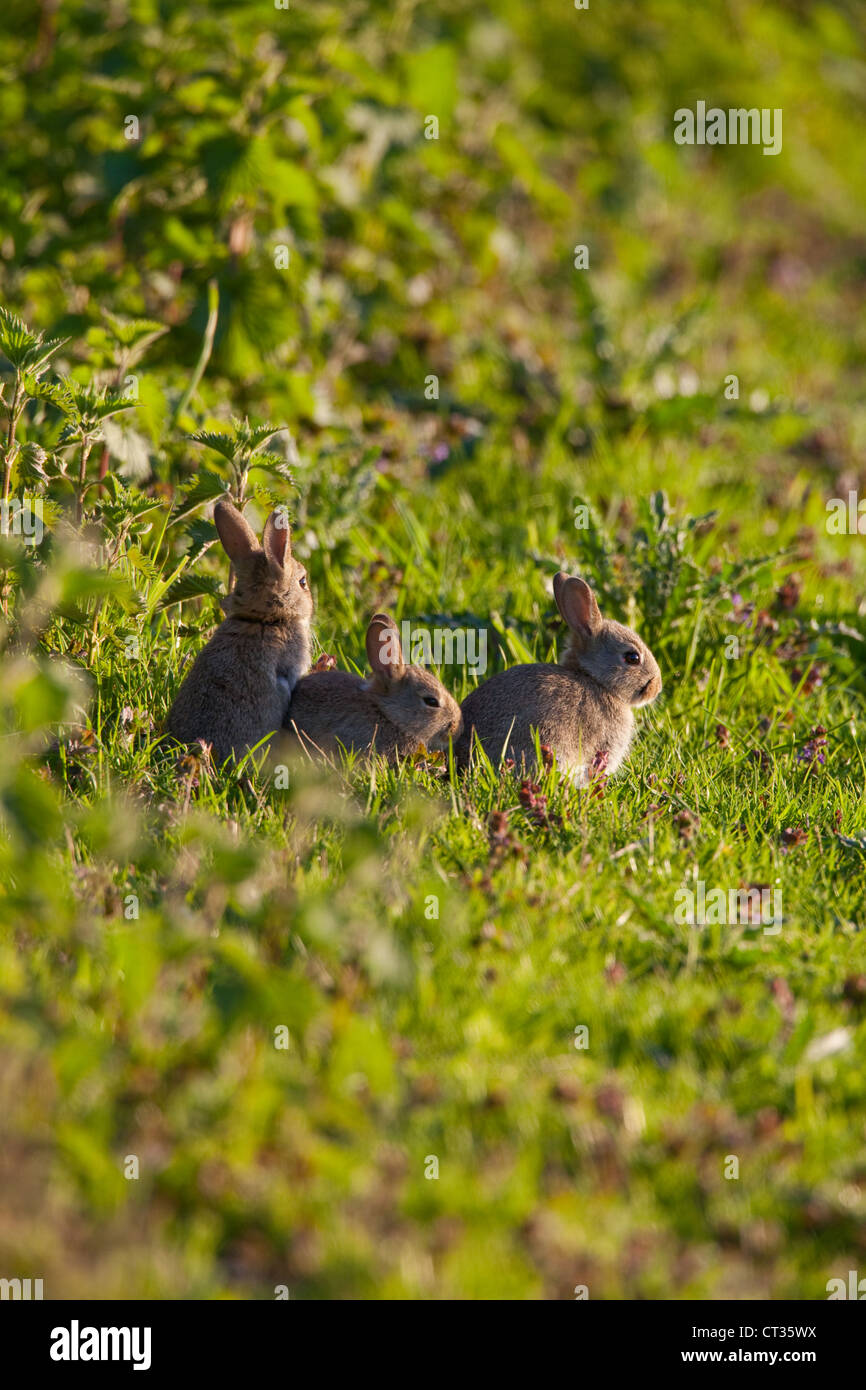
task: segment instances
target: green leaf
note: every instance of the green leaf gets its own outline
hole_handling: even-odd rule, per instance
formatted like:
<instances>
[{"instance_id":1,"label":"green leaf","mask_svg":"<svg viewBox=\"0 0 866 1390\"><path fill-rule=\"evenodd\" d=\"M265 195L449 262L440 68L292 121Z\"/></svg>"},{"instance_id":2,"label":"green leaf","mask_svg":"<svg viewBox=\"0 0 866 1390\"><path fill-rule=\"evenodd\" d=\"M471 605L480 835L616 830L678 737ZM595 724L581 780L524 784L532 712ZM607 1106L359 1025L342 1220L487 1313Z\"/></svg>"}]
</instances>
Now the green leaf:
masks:
<instances>
[{"instance_id":1,"label":"green leaf","mask_svg":"<svg viewBox=\"0 0 866 1390\"><path fill-rule=\"evenodd\" d=\"M167 326L148 319L131 319L121 317L104 308L103 317L116 340L125 347L146 347L168 331Z\"/></svg>"},{"instance_id":2,"label":"green leaf","mask_svg":"<svg viewBox=\"0 0 866 1390\"><path fill-rule=\"evenodd\" d=\"M30 332L21 318L0 306L0 349L14 367L20 369L24 366L28 352L38 345L38 337Z\"/></svg>"},{"instance_id":3,"label":"green leaf","mask_svg":"<svg viewBox=\"0 0 866 1390\"><path fill-rule=\"evenodd\" d=\"M157 605L157 611L162 611L186 601L207 596L217 598L221 595L222 585L219 579L213 576L186 573L170 587L167 593Z\"/></svg>"},{"instance_id":4,"label":"green leaf","mask_svg":"<svg viewBox=\"0 0 866 1390\"><path fill-rule=\"evenodd\" d=\"M2 803L4 817L8 817L21 838L31 844L40 844L57 836L61 832L62 824L57 797L52 787L23 765L16 770L13 780L2 789Z\"/></svg>"},{"instance_id":5,"label":"green leaf","mask_svg":"<svg viewBox=\"0 0 866 1390\"><path fill-rule=\"evenodd\" d=\"M291 484L295 486L295 476L284 458L271 452L261 452L255 454L250 461L252 469L264 471L274 476L278 476Z\"/></svg>"},{"instance_id":6,"label":"green leaf","mask_svg":"<svg viewBox=\"0 0 866 1390\"><path fill-rule=\"evenodd\" d=\"M221 432L204 430L188 436L191 442L204 445L216 452L230 462L234 461L238 452L238 443L233 435Z\"/></svg>"},{"instance_id":7,"label":"green leaf","mask_svg":"<svg viewBox=\"0 0 866 1390\"><path fill-rule=\"evenodd\" d=\"M20 317L0 306L0 350L17 370L23 373L27 372L35 379L45 370L51 358L69 339L58 339L46 340L43 335L31 332Z\"/></svg>"},{"instance_id":8,"label":"green leaf","mask_svg":"<svg viewBox=\"0 0 866 1390\"><path fill-rule=\"evenodd\" d=\"M228 494L224 478L204 467L199 474L194 477L189 488L175 510L172 524L175 524L205 503Z\"/></svg>"}]
</instances>

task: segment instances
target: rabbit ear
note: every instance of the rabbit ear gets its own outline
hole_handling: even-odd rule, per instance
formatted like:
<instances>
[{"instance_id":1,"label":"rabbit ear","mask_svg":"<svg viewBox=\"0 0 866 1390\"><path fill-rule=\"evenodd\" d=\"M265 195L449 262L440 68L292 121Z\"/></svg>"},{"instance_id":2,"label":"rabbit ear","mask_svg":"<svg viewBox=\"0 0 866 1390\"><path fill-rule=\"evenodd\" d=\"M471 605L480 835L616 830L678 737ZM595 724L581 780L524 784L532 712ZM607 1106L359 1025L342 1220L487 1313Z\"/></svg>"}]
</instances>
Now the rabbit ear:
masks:
<instances>
[{"instance_id":1,"label":"rabbit ear","mask_svg":"<svg viewBox=\"0 0 866 1390\"><path fill-rule=\"evenodd\" d=\"M561 571L554 578L553 584L555 600L561 615L571 630L581 638L587 640L597 635L602 628L603 620L593 591L585 581L578 577L570 577Z\"/></svg>"},{"instance_id":2,"label":"rabbit ear","mask_svg":"<svg viewBox=\"0 0 866 1390\"><path fill-rule=\"evenodd\" d=\"M389 615L379 613L373 616L368 626L366 637L366 651L372 669L375 674L388 680L398 679L404 674L405 666L397 625Z\"/></svg>"},{"instance_id":3,"label":"rabbit ear","mask_svg":"<svg viewBox=\"0 0 866 1390\"><path fill-rule=\"evenodd\" d=\"M286 559L291 559L290 531L285 507L276 509L268 518L264 529L262 541L263 548L269 560L280 568L284 567Z\"/></svg>"},{"instance_id":4,"label":"rabbit ear","mask_svg":"<svg viewBox=\"0 0 866 1390\"><path fill-rule=\"evenodd\" d=\"M249 556L260 548L257 538L249 524L243 516L229 500L221 498L214 505L214 521L222 545L232 562L236 564Z\"/></svg>"}]
</instances>

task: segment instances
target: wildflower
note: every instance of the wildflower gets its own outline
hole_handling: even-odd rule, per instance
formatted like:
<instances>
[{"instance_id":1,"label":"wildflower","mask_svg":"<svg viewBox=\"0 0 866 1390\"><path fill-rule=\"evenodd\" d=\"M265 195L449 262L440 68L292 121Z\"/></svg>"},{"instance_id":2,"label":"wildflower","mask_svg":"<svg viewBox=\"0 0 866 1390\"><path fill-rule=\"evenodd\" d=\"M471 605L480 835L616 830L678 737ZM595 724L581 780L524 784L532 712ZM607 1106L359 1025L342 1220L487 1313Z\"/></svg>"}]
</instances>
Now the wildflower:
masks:
<instances>
[{"instance_id":1,"label":"wildflower","mask_svg":"<svg viewBox=\"0 0 866 1390\"><path fill-rule=\"evenodd\" d=\"M821 725L815 725L810 732L810 738L797 753L797 761L812 766L816 763L823 766L827 760L824 750L827 746L826 729Z\"/></svg>"},{"instance_id":2,"label":"wildflower","mask_svg":"<svg viewBox=\"0 0 866 1390\"><path fill-rule=\"evenodd\" d=\"M779 622L766 610L762 609L757 613L754 626L757 633L767 633L771 634L776 633L779 629Z\"/></svg>"},{"instance_id":3,"label":"wildflower","mask_svg":"<svg viewBox=\"0 0 866 1390\"><path fill-rule=\"evenodd\" d=\"M787 852L791 848L798 846L806 842L807 838L807 832L800 827L787 827L782 831L781 840L783 852Z\"/></svg>"},{"instance_id":4,"label":"wildflower","mask_svg":"<svg viewBox=\"0 0 866 1390\"><path fill-rule=\"evenodd\" d=\"M732 611L730 616L733 622L749 624L755 608L754 603L746 603L740 594L735 592L731 595Z\"/></svg>"},{"instance_id":5,"label":"wildflower","mask_svg":"<svg viewBox=\"0 0 866 1390\"><path fill-rule=\"evenodd\" d=\"M776 602L778 607L785 611L791 611L797 607L802 593L802 583L796 575L789 575L776 594Z\"/></svg>"},{"instance_id":6,"label":"wildflower","mask_svg":"<svg viewBox=\"0 0 866 1390\"><path fill-rule=\"evenodd\" d=\"M530 819L540 826L548 828L555 824L561 824L561 818L548 812L547 798L541 791L539 784L528 778L523 778L518 793L518 800Z\"/></svg>"},{"instance_id":7,"label":"wildflower","mask_svg":"<svg viewBox=\"0 0 866 1390\"><path fill-rule=\"evenodd\" d=\"M590 764L588 782L591 788L591 795L598 800L604 795L604 789L608 778L607 767L609 759L609 749L601 749L596 752Z\"/></svg>"},{"instance_id":8,"label":"wildflower","mask_svg":"<svg viewBox=\"0 0 866 1390\"><path fill-rule=\"evenodd\" d=\"M816 663L806 672L805 677L801 668L795 665L791 667L790 678L795 688L801 686L802 693L807 695L811 694L823 684L824 668L821 663Z\"/></svg>"},{"instance_id":9,"label":"wildflower","mask_svg":"<svg viewBox=\"0 0 866 1390\"><path fill-rule=\"evenodd\" d=\"M520 860L526 860L526 850L510 830L508 811L495 811L490 814L488 821L488 839L491 863L497 868L509 854Z\"/></svg>"},{"instance_id":10,"label":"wildflower","mask_svg":"<svg viewBox=\"0 0 866 1390\"><path fill-rule=\"evenodd\" d=\"M607 775L607 769L609 758L609 750L604 748L597 751L592 760L590 767L590 777L592 778Z\"/></svg>"}]
</instances>

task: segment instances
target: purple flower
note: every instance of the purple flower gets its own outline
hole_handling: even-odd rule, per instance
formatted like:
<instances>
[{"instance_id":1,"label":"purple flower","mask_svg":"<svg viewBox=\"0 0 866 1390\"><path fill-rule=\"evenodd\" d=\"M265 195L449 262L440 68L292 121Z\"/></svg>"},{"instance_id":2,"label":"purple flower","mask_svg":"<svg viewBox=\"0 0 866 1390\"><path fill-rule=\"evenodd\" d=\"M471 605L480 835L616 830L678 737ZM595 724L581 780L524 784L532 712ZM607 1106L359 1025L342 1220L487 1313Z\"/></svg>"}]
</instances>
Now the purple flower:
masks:
<instances>
[{"instance_id":1,"label":"purple flower","mask_svg":"<svg viewBox=\"0 0 866 1390\"><path fill-rule=\"evenodd\" d=\"M826 761L826 756L822 748L817 747L815 742L808 742L802 747L797 755L797 760L802 763L811 763L816 762L823 766Z\"/></svg>"}]
</instances>

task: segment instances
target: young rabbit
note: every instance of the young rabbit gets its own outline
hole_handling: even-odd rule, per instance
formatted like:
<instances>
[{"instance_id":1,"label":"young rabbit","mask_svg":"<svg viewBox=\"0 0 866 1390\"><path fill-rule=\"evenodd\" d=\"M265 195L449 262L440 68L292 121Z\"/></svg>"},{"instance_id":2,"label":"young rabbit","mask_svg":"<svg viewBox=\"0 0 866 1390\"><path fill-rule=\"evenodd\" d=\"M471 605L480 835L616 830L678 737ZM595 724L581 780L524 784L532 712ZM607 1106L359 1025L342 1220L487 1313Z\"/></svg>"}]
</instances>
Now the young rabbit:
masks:
<instances>
[{"instance_id":1,"label":"young rabbit","mask_svg":"<svg viewBox=\"0 0 866 1390\"><path fill-rule=\"evenodd\" d=\"M647 646L634 632L619 623L603 619L594 594L585 580L558 572L554 579L554 595L559 611L570 630L570 640L559 664L522 664L497 674L477 688L463 701L464 731L454 750L460 767L468 766L473 730L494 765L504 755L529 768L537 763L534 734L556 754L557 764L581 785L595 769L616 772L626 756L634 731L633 708L652 702L662 689L659 668Z\"/></svg>"},{"instance_id":2,"label":"young rabbit","mask_svg":"<svg viewBox=\"0 0 866 1390\"><path fill-rule=\"evenodd\" d=\"M397 626L389 616L377 613L370 621L366 636L366 650L373 674L365 679L347 672L335 670L311 672L296 685L283 725L293 732L293 740L309 752L332 756L342 747L383 755L390 760L416 752L422 745L429 750L447 750L449 737L457 738L463 724L459 706L432 673L414 665L405 666Z\"/></svg>"},{"instance_id":3,"label":"young rabbit","mask_svg":"<svg viewBox=\"0 0 866 1390\"><path fill-rule=\"evenodd\" d=\"M232 753L239 757L268 734L280 729L293 689L310 664L310 621L314 606L304 566L292 557L288 525L276 510L266 521L261 546L247 521L228 500L220 499L213 510L218 536L236 571L236 584L223 605L227 615L186 676L167 718L166 731L182 743L201 739L212 745L214 760L221 765Z\"/></svg>"}]
</instances>

